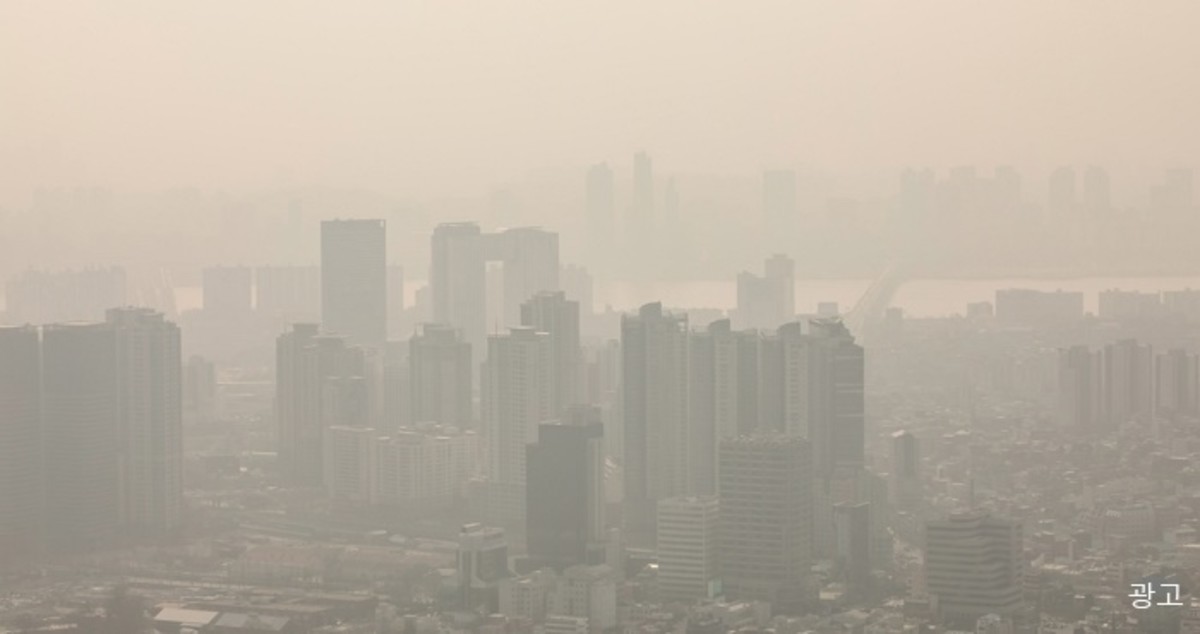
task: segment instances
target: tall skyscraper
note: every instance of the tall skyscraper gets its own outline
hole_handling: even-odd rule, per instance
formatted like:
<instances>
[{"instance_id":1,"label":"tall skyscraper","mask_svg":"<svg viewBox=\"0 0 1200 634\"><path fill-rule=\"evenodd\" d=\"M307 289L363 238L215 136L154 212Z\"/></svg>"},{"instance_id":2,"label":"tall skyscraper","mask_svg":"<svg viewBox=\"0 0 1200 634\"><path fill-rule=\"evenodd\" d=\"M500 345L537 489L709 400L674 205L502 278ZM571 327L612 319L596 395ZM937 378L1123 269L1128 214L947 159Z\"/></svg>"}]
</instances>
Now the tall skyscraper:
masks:
<instances>
[{"instance_id":1,"label":"tall skyscraper","mask_svg":"<svg viewBox=\"0 0 1200 634\"><path fill-rule=\"evenodd\" d=\"M580 340L579 302L567 300L564 292L539 292L521 305L521 325L549 335L554 370L551 376L553 401L552 411L557 415L565 412L569 406L580 403L582 350Z\"/></svg>"},{"instance_id":2,"label":"tall skyscraper","mask_svg":"<svg viewBox=\"0 0 1200 634\"><path fill-rule=\"evenodd\" d=\"M276 414L279 431L279 463L283 481L292 486L319 487L324 484L323 470L325 426L333 421L343 425L345 411L354 406L350 403L326 403L340 395L333 380L348 377L364 377L364 358L362 349L347 347L344 337L319 334L319 326L312 324L296 324L291 331L277 338L276 355Z\"/></svg>"},{"instance_id":3,"label":"tall skyscraper","mask_svg":"<svg viewBox=\"0 0 1200 634\"><path fill-rule=\"evenodd\" d=\"M161 314L148 309L122 308L109 310L107 326L115 331L117 392L120 438L121 526L126 535L163 536L181 525L183 504L182 467L183 454L182 435L181 338L179 328Z\"/></svg>"},{"instance_id":4,"label":"tall skyscraper","mask_svg":"<svg viewBox=\"0 0 1200 634\"><path fill-rule=\"evenodd\" d=\"M575 406L568 412L564 420L540 424L536 442L527 446L526 538L528 555L536 565L553 567L560 572L573 565L603 563L605 551L603 426L597 409L588 406Z\"/></svg>"},{"instance_id":5,"label":"tall skyscraper","mask_svg":"<svg viewBox=\"0 0 1200 634\"><path fill-rule=\"evenodd\" d=\"M46 514L46 535L50 552L82 552L113 543L118 537L122 506L119 482L121 474L120 453L123 444L119 427L119 385L116 334L106 323L44 326L42 356L43 435L45 464L54 466L45 470Z\"/></svg>"},{"instance_id":6,"label":"tall skyscraper","mask_svg":"<svg viewBox=\"0 0 1200 634\"><path fill-rule=\"evenodd\" d=\"M615 243L616 229L615 188L613 171L607 163L600 163L590 167L587 173L586 183L585 206L586 210L585 223L588 229L591 266L600 266L607 269L606 264L613 259L612 249Z\"/></svg>"},{"instance_id":7,"label":"tall skyscraper","mask_svg":"<svg viewBox=\"0 0 1200 634\"><path fill-rule=\"evenodd\" d=\"M34 326L0 327L0 569L8 563L20 563L36 557L40 552L43 540L42 528L43 514L41 419L41 358L39 332Z\"/></svg>"},{"instance_id":8,"label":"tall skyscraper","mask_svg":"<svg viewBox=\"0 0 1200 634\"><path fill-rule=\"evenodd\" d=\"M676 497L659 500L657 507L657 533L656 544L658 567L657 580L661 599L665 602L676 601L692 602L698 599L711 599L722 595L722 588L719 571L719 502L715 496Z\"/></svg>"},{"instance_id":9,"label":"tall skyscraper","mask_svg":"<svg viewBox=\"0 0 1200 634\"><path fill-rule=\"evenodd\" d=\"M538 425L552 419L552 382L550 376L553 370L549 335L527 328L513 328L508 335L490 335L488 357L482 369L484 430L489 443L490 473L489 507L493 520L507 527L519 527L525 522L526 470L526 447L537 439Z\"/></svg>"},{"instance_id":10,"label":"tall skyscraper","mask_svg":"<svg viewBox=\"0 0 1200 634\"><path fill-rule=\"evenodd\" d=\"M664 313L660 303L652 303L642 307L637 315L627 315L622 318L622 356L625 490L624 505L627 541L640 548L653 546L657 500L689 493L688 382L688 316Z\"/></svg>"},{"instance_id":11,"label":"tall skyscraper","mask_svg":"<svg viewBox=\"0 0 1200 634\"><path fill-rule=\"evenodd\" d=\"M387 337L387 298L386 229L385 220L331 220L321 222L321 281L322 327L328 332L346 336L351 343L356 345L381 346Z\"/></svg>"},{"instance_id":12,"label":"tall skyscraper","mask_svg":"<svg viewBox=\"0 0 1200 634\"><path fill-rule=\"evenodd\" d=\"M813 446L815 474L827 478L835 469L856 470L864 464L865 441L864 416L864 352L841 322L834 320L814 320L809 322L809 332L799 335L794 327L781 329L785 347L786 392L795 400L786 406L789 411L787 433L806 437Z\"/></svg>"},{"instance_id":13,"label":"tall skyscraper","mask_svg":"<svg viewBox=\"0 0 1200 634\"><path fill-rule=\"evenodd\" d=\"M446 325L425 324L421 331L410 339L409 364L410 380L411 418L412 422L434 422L469 427L473 420L472 409L473 369L471 345L461 339L458 331Z\"/></svg>"},{"instance_id":14,"label":"tall skyscraper","mask_svg":"<svg viewBox=\"0 0 1200 634\"><path fill-rule=\"evenodd\" d=\"M772 603L774 609L785 613L800 610L809 600L808 577L811 559L812 493L811 447L804 439L792 436L745 436L721 441L719 475L721 577L728 597L739 600L760 600Z\"/></svg>"},{"instance_id":15,"label":"tall skyscraper","mask_svg":"<svg viewBox=\"0 0 1200 634\"><path fill-rule=\"evenodd\" d=\"M953 515L946 519L926 522L925 578L927 591L933 597L936 612L945 624L953 626L973 626L977 619L991 613L1012 617L1022 608L1022 586L1024 575L1021 526L1019 522L998 518L982 512L972 512Z\"/></svg>"}]
</instances>

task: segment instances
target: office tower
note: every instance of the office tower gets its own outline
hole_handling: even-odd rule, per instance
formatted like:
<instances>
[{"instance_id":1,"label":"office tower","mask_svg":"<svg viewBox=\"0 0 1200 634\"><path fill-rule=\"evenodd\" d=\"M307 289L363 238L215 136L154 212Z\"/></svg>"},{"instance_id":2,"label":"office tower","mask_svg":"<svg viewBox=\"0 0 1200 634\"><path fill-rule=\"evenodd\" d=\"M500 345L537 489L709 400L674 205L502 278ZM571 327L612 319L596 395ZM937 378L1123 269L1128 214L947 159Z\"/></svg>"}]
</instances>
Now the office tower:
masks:
<instances>
[{"instance_id":1,"label":"office tower","mask_svg":"<svg viewBox=\"0 0 1200 634\"><path fill-rule=\"evenodd\" d=\"M572 565L603 563L605 530L604 515L605 499L604 482L603 427L597 410L589 406L576 406L570 410L564 420L540 424L535 442L527 446L526 542L528 557L538 566L550 566L560 572Z\"/></svg>"},{"instance_id":2,"label":"office tower","mask_svg":"<svg viewBox=\"0 0 1200 634\"><path fill-rule=\"evenodd\" d=\"M788 230L796 228L798 211L797 198L797 181L796 172L789 170L768 170L763 172L762 193L764 226L774 242L782 242Z\"/></svg>"},{"instance_id":3,"label":"office tower","mask_svg":"<svg viewBox=\"0 0 1200 634\"><path fill-rule=\"evenodd\" d=\"M374 459L377 432L372 428L335 425L324 428L324 482L326 493L334 502L364 504L372 503L372 492L375 468Z\"/></svg>"},{"instance_id":4,"label":"office tower","mask_svg":"<svg viewBox=\"0 0 1200 634\"><path fill-rule=\"evenodd\" d=\"M551 376L553 401L552 410L555 414L564 413L569 406L580 403L580 372L582 360L582 350L580 340L579 302L567 300L565 294L561 292L539 292L521 305L521 325L549 335L554 368Z\"/></svg>"},{"instance_id":5,"label":"office tower","mask_svg":"<svg viewBox=\"0 0 1200 634\"><path fill-rule=\"evenodd\" d=\"M919 509L923 502L923 486L919 440L908 430L900 430L891 435L891 484L893 505L897 508L909 511Z\"/></svg>"},{"instance_id":6,"label":"office tower","mask_svg":"<svg viewBox=\"0 0 1200 634\"><path fill-rule=\"evenodd\" d=\"M346 336L353 345L379 346L387 339L387 300L386 229L384 220L328 220L321 223L321 326L328 332Z\"/></svg>"},{"instance_id":7,"label":"office tower","mask_svg":"<svg viewBox=\"0 0 1200 634\"><path fill-rule=\"evenodd\" d=\"M126 535L164 535L180 526L182 519L182 460L181 341L179 328L160 313L144 308L109 309L107 327L115 331L118 422L120 437L121 526Z\"/></svg>"},{"instance_id":8,"label":"office tower","mask_svg":"<svg viewBox=\"0 0 1200 634\"><path fill-rule=\"evenodd\" d=\"M807 578L811 559L811 534L813 517L811 448L806 440L793 436L753 436L722 440L719 448L720 564L723 587L729 597L738 600L760 600L772 603L774 609L785 613L795 611L808 602Z\"/></svg>"},{"instance_id":9,"label":"office tower","mask_svg":"<svg viewBox=\"0 0 1200 634\"><path fill-rule=\"evenodd\" d=\"M1076 174L1074 169L1070 167L1059 167L1050 175L1048 199L1049 207L1052 212L1072 212L1077 204L1077 197Z\"/></svg>"},{"instance_id":10,"label":"office tower","mask_svg":"<svg viewBox=\"0 0 1200 634\"><path fill-rule=\"evenodd\" d=\"M622 380L624 451L624 510L628 544L640 547L652 547L655 536L656 503L659 499L689 494L688 381L688 316L664 313L660 303L643 305L637 315L622 316Z\"/></svg>"},{"instance_id":11,"label":"office tower","mask_svg":"<svg viewBox=\"0 0 1200 634\"><path fill-rule=\"evenodd\" d=\"M209 421L217 416L216 405L217 385L215 367L213 363L202 357L193 354L187 361L183 368L182 389L182 403L184 418L191 420Z\"/></svg>"},{"instance_id":12,"label":"office tower","mask_svg":"<svg viewBox=\"0 0 1200 634\"><path fill-rule=\"evenodd\" d=\"M1021 610L1023 577L1022 532L1020 523L996 517L980 512L953 514L946 519L927 522L925 530L925 581L927 590L933 599L936 613L946 625L972 626L980 617L993 613L1003 616L1012 616Z\"/></svg>"},{"instance_id":13,"label":"office tower","mask_svg":"<svg viewBox=\"0 0 1200 634\"><path fill-rule=\"evenodd\" d=\"M1183 349L1173 349L1156 356L1156 408L1158 412L1170 417L1193 417L1200 413L1200 357Z\"/></svg>"},{"instance_id":14,"label":"office tower","mask_svg":"<svg viewBox=\"0 0 1200 634\"><path fill-rule=\"evenodd\" d=\"M345 337L321 335L317 324L295 324L291 331L277 338L276 355L276 414L279 431L278 455L282 480L290 486L319 487L323 485L324 429L327 423L340 424L348 418L353 419L354 403L345 399L326 405L326 399L346 397L352 388L344 385L345 393L339 389L334 379L363 376L364 356L360 348L347 347Z\"/></svg>"},{"instance_id":15,"label":"office tower","mask_svg":"<svg viewBox=\"0 0 1200 634\"><path fill-rule=\"evenodd\" d=\"M591 250L589 254L591 265L607 269L607 263L615 257L611 250L615 243L616 229L615 188L613 171L606 162L591 166L588 170L586 180L585 207L586 211L585 224L588 230L588 242Z\"/></svg>"},{"instance_id":16,"label":"office tower","mask_svg":"<svg viewBox=\"0 0 1200 634\"><path fill-rule=\"evenodd\" d=\"M110 268L75 270L52 272L29 270L7 282L5 308L8 323L13 325L85 321L102 321L108 308L127 304L127 283L124 268Z\"/></svg>"},{"instance_id":17,"label":"office tower","mask_svg":"<svg viewBox=\"0 0 1200 634\"><path fill-rule=\"evenodd\" d=\"M388 340L403 336L401 328L401 318L405 312L405 280L403 267L398 265L388 265L387 270L387 289L386 312L388 323Z\"/></svg>"},{"instance_id":18,"label":"office tower","mask_svg":"<svg viewBox=\"0 0 1200 634\"><path fill-rule=\"evenodd\" d=\"M786 256L777 254L765 261L765 274L760 276L747 272L740 273L737 278L737 305L735 315L738 327L767 330L776 328L794 318L794 262Z\"/></svg>"},{"instance_id":19,"label":"office tower","mask_svg":"<svg viewBox=\"0 0 1200 634\"><path fill-rule=\"evenodd\" d=\"M376 505L397 507L414 512L444 511L460 499L469 480L481 473L480 461L482 456L479 436L473 431L463 431L455 427L430 424L420 424L413 427L402 428L389 436L377 438L375 452L375 471L372 502Z\"/></svg>"},{"instance_id":20,"label":"office tower","mask_svg":"<svg viewBox=\"0 0 1200 634\"><path fill-rule=\"evenodd\" d=\"M634 158L633 189L633 217L628 227L636 232L647 232L652 231L655 225L654 213L655 201L655 187L652 160L650 156L643 151L639 151Z\"/></svg>"},{"instance_id":21,"label":"office tower","mask_svg":"<svg viewBox=\"0 0 1200 634\"><path fill-rule=\"evenodd\" d=\"M710 599L722 595L722 587L718 570L719 534L719 502L715 496L676 497L659 500L657 507L657 553L658 569L657 578L660 597L664 602L680 601L690 603L698 599Z\"/></svg>"},{"instance_id":22,"label":"office tower","mask_svg":"<svg viewBox=\"0 0 1200 634\"><path fill-rule=\"evenodd\" d=\"M53 325L43 327L42 362L43 432L44 464L53 467L45 470L46 515L46 538L50 552L83 552L112 542L117 538L122 510L120 487L122 441L119 426L119 389L116 331L104 323Z\"/></svg>"},{"instance_id":23,"label":"office tower","mask_svg":"<svg viewBox=\"0 0 1200 634\"><path fill-rule=\"evenodd\" d=\"M520 227L506 230L502 233L488 236L488 240L495 244L492 258L503 262L503 310L501 326L520 323L522 305L540 292L559 291L559 272L560 268L558 234L535 227Z\"/></svg>"},{"instance_id":24,"label":"office tower","mask_svg":"<svg viewBox=\"0 0 1200 634\"><path fill-rule=\"evenodd\" d=\"M427 324L422 327L421 332L410 339L409 350L410 396L412 409L411 418L412 422L433 422L463 426L470 426L473 420L472 409L473 369L471 344L462 340L459 331L449 326L437 324Z\"/></svg>"},{"instance_id":25,"label":"office tower","mask_svg":"<svg viewBox=\"0 0 1200 634\"><path fill-rule=\"evenodd\" d=\"M1087 346L1074 346L1058 350L1058 416L1060 424L1067 428L1082 431L1096 431L1103 422L1103 412L1104 402L1102 365L1100 354L1092 352Z\"/></svg>"},{"instance_id":26,"label":"office tower","mask_svg":"<svg viewBox=\"0 0 1200 634\"><path fill-rule=\"evenodd\" d=\"M1107 171L1100 167L1090 166L1084 171L1083 182L1082 202L1087 211L1093 213L1103 213L1109 211L1111 207L1111 194L1110 179Z\"/></svg>"},{"instance_id":27,"label":"office tower","mask_svg":"<svg viewBox=\"0 0 1200 634\"><path fill-rule=\"evenodd\" d=\"M459 595L462 607L469 610L482 606L491 614L499 610L499 583L511 575L508 566L508 549L504 530L475 523L465 525L460 529L457 557L457 567L459 582Z\"/></svg>"},{"instance_id":28,"label":"office tower","mask_svg":"<svg viewBox=\"0 0 1200 634\"><path fill-rule=\"evenodd\" d=\"M1152 421L1154 400L1154 364L1152 347L1147 344L1139 344L1136 340L1126 339L1105 346L1101 353L1103 391L1104 399L1102 403L1108 424L1112 428L1134 420Z\"/></svg>"},{"instance_id":29,"label":"office tower","mask_svg":"<svg viewBox=\"0 0 1200 634\"><path fill-rule=\"evenodd\" d=\"M839 503L834 506L833 513L837 560L840 565L843 579L853 588L861 591L869 585L871 578L873 546L872 513L871 505L865 501L857 503Z\"/></svg>"},{"instance_id":30,"label":"office tower","mask_svg":"<svg viewBox=\"0 0 1200 634\"><path fill-rule=\"evenodd\" d=\"M316 266L276 266L274 267L260 267L255 270L255 309L258 314L267 318L273 324L283 324L319 321L321 309L321 277L320 268Z\"/></svg>"},{"instance_id":31,"label":"office tower","mask_svg":"<svg viewBox=\"0 0 1200 634\"><path fill-rule=\"evenodd\" d=\"M245 319L253 310L254 289L253 270L247 267L214 267L202 269L203 308L205 312L211 316L221 319Z\"/></svg>"},{"instance_id":32,"label":"office tower","mask_svg":"<svg viewBox=\"0 0 1200 634\"><path fill-rule=\"evenodd\" d=\"M42 529L43 512L41 442L41 359L39 333L34 326L0 327L0 563L0 570L8 563L19 563L35 557L40 551L43 540Z\"/></svg>"},{"instance_id":33,"label":"office tower","mask_svg":"<svg viewBox=\"0 0 1200 634\"><path fill-rule=\"evenodd\" d=\"M536 441L538 426L552 418L551 374L553 370L549 335L527 328L513 328L508 335L490 335L488 357L482 369L482 399L485 433L489 441L490 477L489 505L493 519L506 526L519 527L525 520L526 464L526 445Z\"/></svg>"}]
</instances>

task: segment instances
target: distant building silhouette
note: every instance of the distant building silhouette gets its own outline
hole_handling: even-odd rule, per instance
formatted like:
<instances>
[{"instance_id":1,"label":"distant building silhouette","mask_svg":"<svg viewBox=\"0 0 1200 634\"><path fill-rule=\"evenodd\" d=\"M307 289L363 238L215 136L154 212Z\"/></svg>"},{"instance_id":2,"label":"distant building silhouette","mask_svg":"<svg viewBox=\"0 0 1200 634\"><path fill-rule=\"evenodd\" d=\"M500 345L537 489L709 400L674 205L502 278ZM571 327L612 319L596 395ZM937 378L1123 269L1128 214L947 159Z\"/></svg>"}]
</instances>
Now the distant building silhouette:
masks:
<instances>
[{"instance_id":1,"label":"distant building silhouette","mask_svg":"<svg viewBox=\"0 0 1200 634\"><path fill-rule=\"evenodd\" d=\"M381 346L387 337L387 301L386 228L384 220L331 220L321 222L321 323L327 332L343 335L354 345Z\"/></svg>"}]
</instances>

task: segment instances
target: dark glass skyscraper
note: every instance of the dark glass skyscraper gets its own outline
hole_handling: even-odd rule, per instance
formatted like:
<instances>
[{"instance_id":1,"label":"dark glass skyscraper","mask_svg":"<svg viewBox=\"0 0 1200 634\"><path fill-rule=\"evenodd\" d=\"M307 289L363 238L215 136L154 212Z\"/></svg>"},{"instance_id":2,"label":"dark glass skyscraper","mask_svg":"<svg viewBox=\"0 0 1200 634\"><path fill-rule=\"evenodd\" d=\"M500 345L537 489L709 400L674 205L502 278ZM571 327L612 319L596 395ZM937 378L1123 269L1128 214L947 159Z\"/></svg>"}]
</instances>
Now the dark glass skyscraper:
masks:
<instances>
[{"instance_id":1,"label":"dark glass skyscraper","mask_svg":"<svg viewBox=\"0 0 1200 634\"><path fill-rule=\"evenodd\" d=\"M551 566L560 571L572 565L602 563L604 551L603 428L597 409L590 407L572 407L564 421L540 424L537 442L527 446L527 484L526 525L528 554L538 565Z\"/></svg>"}]
</instances>

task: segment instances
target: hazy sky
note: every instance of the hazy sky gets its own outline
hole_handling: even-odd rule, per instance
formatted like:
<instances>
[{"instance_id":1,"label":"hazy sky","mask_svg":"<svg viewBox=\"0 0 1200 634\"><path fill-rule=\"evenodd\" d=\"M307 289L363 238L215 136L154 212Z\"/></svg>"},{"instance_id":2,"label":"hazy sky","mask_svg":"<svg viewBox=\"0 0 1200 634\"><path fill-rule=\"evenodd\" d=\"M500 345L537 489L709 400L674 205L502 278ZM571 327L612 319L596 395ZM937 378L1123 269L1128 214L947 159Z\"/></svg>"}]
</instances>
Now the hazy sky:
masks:
<instances>
[{"instance_id":1,"label":"hazy sky","mask_svg":"<svg viewBox=\"0 0 1200 634\"><path fill-rule=\"evenodd\" d=\"M1194 0L848 1L627 0L618 2L521 0L407 2L402 0L347 2L280 0L182 2L134 1L55 2L9 0L0 4L0 205L22 205L33 186L78 184L145 189L181 184L254 188L299 185L361 186L418 197L473 192L546 166L627 159L639 147L675 170L755 172L765 166L810 164L837 168L1013 163L1038 170L1062 162L1089 162L1154 170L1179 163L1200 167L1199 3Z\"/></svg>"}]
</instances>

